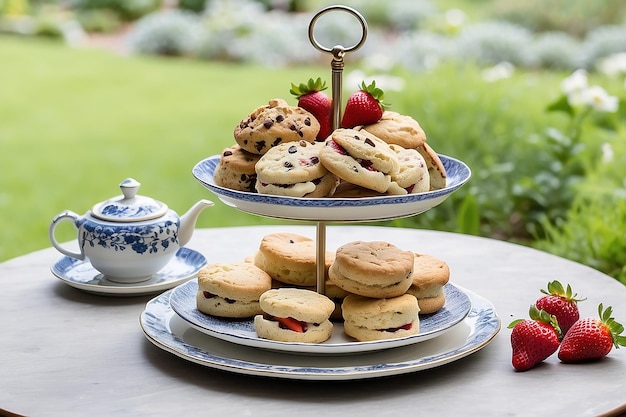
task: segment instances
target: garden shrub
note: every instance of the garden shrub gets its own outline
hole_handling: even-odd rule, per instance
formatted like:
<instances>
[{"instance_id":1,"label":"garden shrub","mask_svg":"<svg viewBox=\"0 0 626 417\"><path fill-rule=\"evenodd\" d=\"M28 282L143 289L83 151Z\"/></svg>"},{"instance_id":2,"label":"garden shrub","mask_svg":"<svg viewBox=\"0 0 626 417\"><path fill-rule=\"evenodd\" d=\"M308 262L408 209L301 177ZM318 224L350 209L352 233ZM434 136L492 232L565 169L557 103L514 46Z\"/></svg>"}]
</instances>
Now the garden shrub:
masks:
<instances>
[{"instance_id":1,"label":"garden shrub","mask_svg":"<svg viewBox=\"0 0 626 417\"><path fill-rule=\"evenodd\" d=\"M209 3L203 16L204 36L198 48L198 57L202 59L219 59L231 61L261 64L273 67L309 62L320 54L309 44L306 31L310 17L306 15L290 14L280 11L265 12L264 7L261 3L249 0L214 0Z\"/></svg>"},{"instance_id":2,"label":"garden shrub","mask_svg":"<svg viewBox=\"0 0 626 417\"><path fill-rule=\"evenodd\" d=\"M535 65L539 68L551 70L563 70L572 71L580 67L582 58L580 52L582 46L580 41L565 32L554 31L537 34L533 42L530 46L532 54L536 57L536 61Z\"/></svg>"},{"instance_id":3,"label":"garden shrub","mask_svg":"<svg viewBox=\"0 0 626 417\"><path fill-rule=\"evenodd\" d=\"M616 24L621 23L626 16L626 11L623 6L623 0L528 0L522 1L494 0L493 13L494 18L506 20L524 26L533 31L539 32L559 30L579 38L583 38L591 30L599 26Z\"/></svg>"},{"instance_id":4,"label":"garden shrub","mask_svg":"<svg viewBox=\"0 0 626 417\"><path fill-rule=\"evenodd\" d=\"M93 33L109 33L121 28L122 22L118 14L108 9L95 9L93 10L89 10L79 11L76 16L77 20L82 26L86 32Z\"/></svg>"},{"instance_id":5,"label":"garden shrub","mask_svg":"<svg viewBox=\"0 0 626 417\"><path fill-rule=\"evenodd\" d=\"M406 70L414 72L419 72L431 69L451 58L452 52L452 43L450 39L443 35L432 32L420 31L401 34L398 38L394 47L389 49L388 54L395 63Z\"/></svg>"},{"instance_id":6,"label":"garden shrub","mask_svg":"<svg viewBox=\"0 0 626 417\"><path fill-rule=\"evenodd\" d=\"M567 221L555 225L551 224L544 224L548 234L545 239L535 241L533 246L537 248L551 253L592 267L609 275L626 284L626 238L625 234L626 226L626 190L623 185L621 190L617 189L603 195L582 195L568 212Z\"/></svg>"},{"instance_id":7,"label":"garden shrub","mask_svg":"<svg viewBox=\"0 0 626 417\"><path fill-rule=\"evenodd\" d=\"M598 27L591 31L585 39L583 45L584 62L582 68L594 69L594 65L598 60L617 53L626 52L626 25L615 25L613 26L604 26Z\"/></svg>"},{"instance_id":8,"label":"garden shrub","mask_svg":"<svg viewBox=\"0 0 626 417\"><path fill-rule=\"evenodd\" d=\"M546 74L542 82L532 74L515 74L512 78L490 83L483 80L478 66L448 63L426 73L405 75L406 87L400 94L386 94L393 110L413 116L426 131L429 143L437 152L456 157L467 163L472 171L470 182L450 196L446 202L434 209L413 218L400 220L396 223L411 227L426 227L440 230L455 231L477 222L462 215L463 225L459 223L459 207L470 204L469 199L476 205L479 216L480 234L484 236L519 240L530 239L529 224L537 221L513 195L519 178L530 177L541 170L541 161L536 155L545 151L546 144L529 142L528 138L541 130L546 123L553 122L558 127L564 127L565 119L544 113L545 106L555 94L547 87L554 86L557 91L560 78Z\"/></svg>"},{"instance_id":9,"label":"garden shrub","mask_svg":"<svg viewBox=\"0 0 626 417\"><path fill-rule=\"evenodd\" d=\"M431 2L427 0L396 0L393 7L387 7L388 27L400 31L405 31L418 30L422 29L425 24L436 15L438 11L435 5Z\"/></svg>"},{"instance_id":10,"label":"garden shrub","mask_svg":"<svg viewBox=\"0 0 626 417\"><path fill-rule=\"evenodd\" d=\"M480 65L494 65L504 61L520 67L534 67L533 57L528 47L533 42L533 36L531 32L522 26L503 21L491 21L471 24L461 29L454 43L456 58L462 61L470 60Z\"/></svg>"},{"instance_id":11,"label":"garden shrub","mask_svg":"<svg viewBox=\"0 0 626 417\"><path fill-rule=\"evenodd\" d=\"M128 37L128 44L135 53L145 54L179 56L195 54L202 38L204 29L198 16L194 13L175 9L176 10L165 10L157 13L153 13L137 21Z\"/></svg>"},{"instance_id":12,"label":"garden shrub","mask_svg":"<svg viewBox=\"0 0 626 417\"><path fill-rule=\"evenodd\" d=\"M178 0L178 7L181 9L191 11L196 13L200 13L204 11L206 6L207 0Z\"/></svg>"},{"instance_id":13,"label":"garden shrub","mask_svg":"<svg viewBox=\"0 0 626 417\"><path fill-rule=\"evenodd\" d=\"M80 11L87 10L109 10L115 12L121 18L124 20L132 21L144 16L158 9L161 5L161 0L70 0L69 5L75 9Z\"/></svg>"},{"instance_id":14,"label":"garden shrub","mask_svg":"<svg viewBox=\"0 0 626 417\"><path fill-rule=\"evenodd\" d=\"M390 7L390 3L378 0L351 0L343 3L359 11L367 21L369 26L403 31L420 29L429 19L436 15L438 11L433 1L427 0L394 0L393 7ZM323 1L323 7L337 3L332 1Z\"/></svg>"}]
</instances>

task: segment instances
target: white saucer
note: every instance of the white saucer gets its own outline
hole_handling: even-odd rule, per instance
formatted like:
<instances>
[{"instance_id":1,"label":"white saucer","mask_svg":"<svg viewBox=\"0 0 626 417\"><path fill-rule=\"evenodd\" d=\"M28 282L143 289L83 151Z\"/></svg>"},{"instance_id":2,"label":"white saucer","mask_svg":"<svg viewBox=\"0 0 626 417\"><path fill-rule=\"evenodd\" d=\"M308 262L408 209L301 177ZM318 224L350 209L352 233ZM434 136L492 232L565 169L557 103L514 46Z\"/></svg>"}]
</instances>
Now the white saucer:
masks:
<instances>
[{"instance_id":1,"label":"white saucer","mask_svg":"<svg viewBox=\"0 0 626 417\"><path fill-rule=\"evenodd\" d=\"M198 271L207 264L206 258L197 251L183 247L178 250L174 258L160 271L150 279L139 283L125 284L109 281L105 276L92 267L88 260L80 260L65 256L61 258L51 266L51 272L65 283L73 287L88 292L103 295L128 296L136 296L160 292L174 287L197 276Z\"/></svg>"},{"instance_id":2,"label":"white saucer","mask_svg":"<svg viewBox=\"0 0 626 417\"><path fill-rule=\"evenodd\" d=\"M334 323L333 333L330 339L323 343L308 343L282 342L260 338L254 329L253 319L238 320L221 318L204 314L197 309L196 296L198 289L197 280L193 279L173 289L170 301L171 308L192 327L199 331L219 339L246 346L298 354L321 355L334 355L351 354L376 351L419 343L441 335L450 330L467 316L471 308L471 302L469 296L462 290L449 282L444 288L447 303L438 311L432 314L420 316L420 330L418 334L401 338L361 342L356 341L344 334L342 323Z\"/></svg>"},{"instance_id":3,"label":"white saucer","mask_svg":"<svg viewBox=\"0 0 626 417\"><path fill-rule=\"evenodd\" d=\"M363 354L331 356L292 354L259 349L235 344L209 336L195 330L172 310L169 302L172 289L149 301L140 317L140 323L148 340L158 347L183 359L208 367L243 374L280 378L310 380L350 380L380 377L420 371L444 365L465 357L485 347L499 331L501 324L493 305L487 300L470 291L464 290L471 300L472 307L468 315L463 321L441 336L417 344Z\"/></svg>"}]
</instances>

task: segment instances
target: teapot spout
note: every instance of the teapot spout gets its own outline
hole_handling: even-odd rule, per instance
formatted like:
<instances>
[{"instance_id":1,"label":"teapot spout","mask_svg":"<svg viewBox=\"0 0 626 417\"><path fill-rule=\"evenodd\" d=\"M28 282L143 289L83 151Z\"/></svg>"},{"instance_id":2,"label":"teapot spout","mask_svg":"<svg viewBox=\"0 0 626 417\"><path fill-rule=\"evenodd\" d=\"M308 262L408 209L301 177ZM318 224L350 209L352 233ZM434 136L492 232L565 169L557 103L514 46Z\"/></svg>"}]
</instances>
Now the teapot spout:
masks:
<instances>
[{"instance_id":1,"label":"teapot spout","mask_svg":"<svg viewBox=\"0 0 626 417\"><path fill-rule=\"evenodd\" d=\"M179 244L181 247L187 244L190 240L193 234L197 220L200 214L205 208L213 206L215 204L211 201L203 199L199 201L190 208L185 214L180 217L180 225L178 238L179 240Z\"/></svg>"}]
</instances>

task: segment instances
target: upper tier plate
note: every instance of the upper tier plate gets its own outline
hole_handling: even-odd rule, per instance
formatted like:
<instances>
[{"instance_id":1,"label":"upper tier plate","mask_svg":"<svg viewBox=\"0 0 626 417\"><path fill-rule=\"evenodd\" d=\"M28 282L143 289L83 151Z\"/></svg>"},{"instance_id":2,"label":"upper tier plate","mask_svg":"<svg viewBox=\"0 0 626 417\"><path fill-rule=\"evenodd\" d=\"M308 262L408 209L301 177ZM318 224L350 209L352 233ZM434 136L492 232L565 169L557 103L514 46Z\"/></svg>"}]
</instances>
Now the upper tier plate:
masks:
<instances>
[{"instance_id":1,"label":"upper tier plate","mask_svg":"<svg viewBox=\"0 0 626 417\"><path fill-rule=\"evenodd\" d=\"M468 166L459 160L443 155L439 155L447 174L447 184L445 188L433 191L399 196L389 196L354 198L307 198L287 197L238 191L215 185L214 172L221 155L214 155L197 163L192 170L194 177L203 185L218 196L221 201L240 210L251 214L282 219L320 221L361 221L384 220L412 216L426 211L440 203L469 180L471 172Z\"/></svg>"}]
</instances>

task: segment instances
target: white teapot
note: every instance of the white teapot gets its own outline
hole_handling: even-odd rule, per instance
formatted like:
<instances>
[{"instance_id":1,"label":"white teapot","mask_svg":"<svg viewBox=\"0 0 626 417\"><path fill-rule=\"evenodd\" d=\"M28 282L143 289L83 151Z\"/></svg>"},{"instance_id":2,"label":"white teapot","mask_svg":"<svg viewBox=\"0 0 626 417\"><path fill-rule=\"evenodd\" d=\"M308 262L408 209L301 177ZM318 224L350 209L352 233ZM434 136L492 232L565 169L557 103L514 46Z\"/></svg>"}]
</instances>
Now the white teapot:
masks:
<instances>
[{"instance_id":1,"label":"white teapot","mask_svg":"<svg viewBox=\"0 0 626 417\"><path fill-rule=\"evenodd\" d=\"M123 195L115 197L97 204L82 217L68 209L54 217L49 227L49 236L53 246L64 255L82 260L87 258L93 267L112 281L123 283L134 283L148 280L154 274L166 266L181 246L185 245L191 239L197 219L202 210L214 204L209 200L200 200L180 217L164 203L137 194L140 183L129 177L119 185ZM62 247L55 237L55 229L61 221L72 221L77 233L80 252L74 252Z\"/></svg>"}]
</instances>

